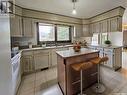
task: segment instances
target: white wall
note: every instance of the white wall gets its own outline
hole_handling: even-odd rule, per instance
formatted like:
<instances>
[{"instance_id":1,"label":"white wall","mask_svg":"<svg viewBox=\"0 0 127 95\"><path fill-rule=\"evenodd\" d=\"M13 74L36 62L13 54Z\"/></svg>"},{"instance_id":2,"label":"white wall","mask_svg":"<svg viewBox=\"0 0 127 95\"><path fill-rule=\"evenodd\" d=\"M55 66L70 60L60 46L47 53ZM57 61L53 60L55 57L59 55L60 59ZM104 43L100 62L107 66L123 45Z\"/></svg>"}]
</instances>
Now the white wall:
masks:
<instances>
[{"instance_id":1,"label":"white wall","mask_svg":"<svg viewBox=\"0 0 127 95\"><path fill-rule=\"evenodd\" d=\"M112 45L123 46L123 32L111 32L109 35L109 39L112 43Z\"/></svg>"},{"instance_id":2,"label":"white wall","mask_svg":"<svg viewBox=\"0 0 127 95\"><path fill-rule=\"evenodd\" d=\"M9 19L7 18L0 18L0 95L13 95L11 91L12 91L12 83L11 85L12 81L12 77L11 70L12 72L11 67L11 58L10 43L10 28Z\"/></svg>"}]
</instances>

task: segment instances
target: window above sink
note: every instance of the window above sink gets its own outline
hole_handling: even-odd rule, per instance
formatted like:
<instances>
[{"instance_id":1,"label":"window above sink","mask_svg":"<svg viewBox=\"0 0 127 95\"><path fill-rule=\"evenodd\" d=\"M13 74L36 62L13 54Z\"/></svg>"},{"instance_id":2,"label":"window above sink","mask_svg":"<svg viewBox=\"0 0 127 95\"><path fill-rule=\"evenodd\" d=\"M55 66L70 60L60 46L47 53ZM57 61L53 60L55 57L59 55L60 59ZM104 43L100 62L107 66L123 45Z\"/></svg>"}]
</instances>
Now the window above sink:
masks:
<instances>
[{"instance_id":1,"label":"window above sink","mask_svg":"<svg viewBox=\"0 0 127 95\"><path fill-rule=\"evenodd\" d=\"M71 39L72 39L71 35L72 31L71 30L72 26L64 25L50 24L43 23L39 23L37 24L38 28L38 35L37 40L38 38L38 44L45 43L49 43L53 44L60 43L71 43Z\"/></svg>"}]
</instances>

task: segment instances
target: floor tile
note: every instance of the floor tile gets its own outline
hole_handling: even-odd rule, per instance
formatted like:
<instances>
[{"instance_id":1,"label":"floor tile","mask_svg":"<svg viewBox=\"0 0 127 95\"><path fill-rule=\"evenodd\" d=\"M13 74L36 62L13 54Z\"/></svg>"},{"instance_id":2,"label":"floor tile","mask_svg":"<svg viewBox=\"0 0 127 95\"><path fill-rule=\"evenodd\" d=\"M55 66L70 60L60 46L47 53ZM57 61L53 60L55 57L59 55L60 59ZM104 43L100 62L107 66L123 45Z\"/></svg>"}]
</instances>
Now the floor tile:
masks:
<instances>
[{"instance_id":1,"label":"floor tile","mask_svg":"<svg viewBox=\"0 0 127 95\"><path fill-rule=\"evenodd\" d=\"M17 95L63 95L57 83L57 67L52 67L54 68L49 68L49 69L33 73L34 74L27 75L23 77L23 81L22 82L19 90ZM88 95L127 95L127 51L126 51L124 52L123 53L123 59L122 57L123 63L122 61L123 66L122 69L121 69L117 71L116 72L109 68L102 66L100 68L101 82L105 85L106 89L104 93L100 94L95 93L91 88L86 89L84 92L85 93Z\"/></svg>"}]
</instances>

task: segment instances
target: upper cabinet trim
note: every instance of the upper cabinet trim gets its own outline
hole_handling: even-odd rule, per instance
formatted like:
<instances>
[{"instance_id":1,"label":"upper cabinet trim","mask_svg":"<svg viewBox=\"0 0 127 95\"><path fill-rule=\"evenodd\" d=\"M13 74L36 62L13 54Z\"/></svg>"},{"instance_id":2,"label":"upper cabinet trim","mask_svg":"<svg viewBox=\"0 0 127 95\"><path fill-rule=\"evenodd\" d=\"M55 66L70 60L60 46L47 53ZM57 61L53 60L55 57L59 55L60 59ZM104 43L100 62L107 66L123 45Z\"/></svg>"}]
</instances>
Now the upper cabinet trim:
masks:
<instances>
[{"instance_id":1,"label":"upper cabinet trim","mask_svg":"<svg viewBox=\"0 0 127 95\"><path fill-rule=\"evenodd\" d=\"M124 10L125 10L125 8L121 6L117 6L119 7L116 7L112 9L102 13L96 15L90 18L87 19L91 19L104 14L114 10L120 8ZM84 18L84 20L85 20L85 19Z\"/></svg>"}]
</instances>

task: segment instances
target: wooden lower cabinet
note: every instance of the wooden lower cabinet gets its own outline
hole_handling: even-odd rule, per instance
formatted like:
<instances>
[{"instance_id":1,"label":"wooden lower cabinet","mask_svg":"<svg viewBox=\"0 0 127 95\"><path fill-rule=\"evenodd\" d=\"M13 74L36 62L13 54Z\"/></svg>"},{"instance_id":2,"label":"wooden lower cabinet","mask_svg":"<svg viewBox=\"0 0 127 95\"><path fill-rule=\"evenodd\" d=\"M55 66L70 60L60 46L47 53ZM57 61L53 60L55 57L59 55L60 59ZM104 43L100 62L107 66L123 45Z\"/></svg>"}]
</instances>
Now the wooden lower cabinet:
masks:
<instances>
[{"instance_id":1,"label":"wooden lower cabinet","mask_svg":"<svg viewBox=\"0 0 127 95\"><path fill-rule=\"evenodd\" d=\"M39 51L35 51L34 54L34 58L35 70L44 69L44 68L48 68L50 64L50 51L48 50L41 50Z\"/></svg>"},{"instance_id":2,"label":"wooden lower cabinet","mask_svg":"<svg viewBox=\"0 0 127 95\"><path fill-rule=\"evenodd\" d=\"M57 58L56 49L52 49L51 58L52 63L51 66L56 66L57 64Z\"/></svg>"},{"instance_id":3,"label":"wooden lower cabinet","mask_svg":"<svg viewBox=\"0 0 127 95\"><path fill-rule=\"evenodd\" d=\"M30 73L36 71L34 70L39 70L54 66L58 65L57 64L57 58L56 51L67 50L69 50L69 47L62 47L58 48L48 49L35 50L23 51L22 56L22 73Z\"/></svg>"},{"instance_id":4,"label":"wooden lower cabinet","mask_svg":"<svg viewBox=\"0 0 127 95\"><path fill-rule=\"evenodd\" d=\"M26 55L28 56L23 56L23 73L29 73L34 71L34 66L35 68L33 61L33 56L32 56Z\"/></svg>"}]
</instances>

